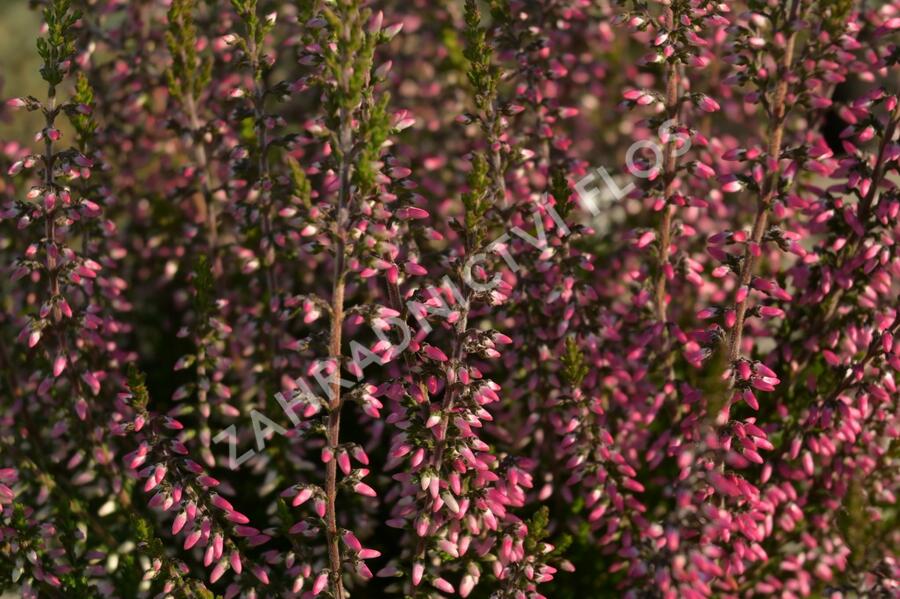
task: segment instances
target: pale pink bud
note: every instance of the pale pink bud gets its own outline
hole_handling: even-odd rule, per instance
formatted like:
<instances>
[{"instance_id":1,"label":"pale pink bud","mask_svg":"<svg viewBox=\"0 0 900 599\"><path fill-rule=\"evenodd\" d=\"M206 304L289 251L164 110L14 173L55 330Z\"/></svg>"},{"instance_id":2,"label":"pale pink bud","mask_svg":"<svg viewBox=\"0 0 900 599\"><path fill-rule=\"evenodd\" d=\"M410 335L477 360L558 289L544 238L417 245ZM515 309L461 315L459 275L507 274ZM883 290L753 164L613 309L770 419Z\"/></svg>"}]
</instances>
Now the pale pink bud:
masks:
<instances>
[{"instance_id":1,"label":"pale pink bud","mask_svg":"<svg viewBox=\"0 0 900 599\"><path fill-rule=\"evenodd\" d=\"M176 516L172 524L172 534L177 535L181 531L185 524L187 520L187 515L185 511L180 511Z\"/></svg>"},{"instance_id":2,"label":"pale pink bud","mask_svg":"<svg viewBox=\"0 0 900 599\"><path fill-rule=\"evenodd\" d=\"M338 465L344 474L350 474L351 466L349 456L345 451L341 451L338 453L337 460Z\"/></svg>"},{"instance_id":3,"label":"pale pink bud","mask_svg":"<svg viewBox=\"0 0 900 599\"><path fill-rule=\"evenodd\" d=\"M235 573L240 574L242 571L242 563L239 552L235 550L230 553L229 559L231 566Z\"/></svg>"},{"instance_id":4,"label":"pale pink bud","mask_svg":"<svg viewBox=\"0 0 900 599\"><path fill-rule=\"evenodd\" d=\"M28 337L28 347L31 348L35 347L40 340L42 335L41 331L37 330L32 330Z\"/></svg>"},{"instance_id":5,"label":"pale pink bud","mask_svg":"<svg viewBox=\"0 0 900 599\"><path fill-rule=\"evenodd\" d=\"M211 503L215 506L225 511L231 511L235 508L225 499L221 496L217 494L213 494L211 499Z\"/></svg>"},{"instance_id":6,"label":"pale pink bud","mask_svg":"<svg viewBox=\"0 0 900 599\"><path fill-rule=\"evenodd\" d=\"M454 593L454 588L452 584L442 578L437 578L432 583L435 588L446 593Z\"/></svg>"},{"instance_id":7,"label":"pale pink bud","mask_svg":"<svg viewBox=\"0 0 900 599\"><path fill-rule=\"evenodd\" d=\"M327 583L328 579L328 572L321 572L316 578L312 587L312 593L314 596L319 594L325 587Z\"/></svg>"},{"instance_id":8,"label":"pale pink bud","mask_svg":"<svg viewBox=\"0 0 900 599\"><path fill-rule=\"evenodd\" d=\"M641 235L637 241L636 246L639 248L643 248L650 244L655 238L655 231L647 231Z\"/></svg>"},{"instance_id":9,"label":"pale pink bud","mask_svg":"<svg viewBox=\"0 0 900 599\"><path fill-rule=\"evenodd\" d=\"M184 542L183 549L187 550L191 549L200 539L202 533L200 529L194 529L186 538Z\"/></svg>"},{"instance_id":10,"label":"pale pink bud","mask_svg":"<svg viewBox=\"0 0 900 599\"><path fill-rule=\"evenodd\" d=\"M260 566L254 565L251 569L252 572L257 579L264 584L269 585L269 579L267 571Z\"/></svg>"},{"instance_id":11,"label":"pale pink bud","mask_svg":"<svg viewBox=\"0 0 900 599\"><path fill-rule=\"evenodd\" d=\"M448 360L446 354L438 348L430 345L426 345L424 349L426 355L431 359L439 362L443 362Z\"/></svg>"},{"instance_id":12,"label":"pale pink bud","mask_svg":"<svg viewBox=\"0 0 900 599\"><path fill-rule=\"evenodd\" d=\"M703 95L699 101L698 106L706 112L714 112L719 110L720 108L719 104L713 99L708 96Z\"/></svg>"},{"instance_id":13,"label":"pale pink bud","mask_svg":"<svg viewBox=\"0 0 900 599\"><path fill-rule=\"evenodd\" d=\"M89 371L85 371L81 376L82 380L89 386L93 394L94 395L98 395L100 391L101 386L99 381L93 373Z\"/></svg>"},{"instance_id":14,"label":"pale pink bud","mask_svg":"<svg viewBox=\"0 0 900 599\"><path fill-rule=\"evenodd\" d=\"M401 31L403 27L403 23L402 22L390 26L384 29L383 32L385 36L388 40L392 39L395 36Z\"/></svg>"},{"instance_id":15,"label":"pale pink bud","mask_svg":"<svg viewBox=\"0 0 900 599\"><path fill-rule=\"evenodd\" d=\"M220 579L224 573L227 565L225 561L219 561L213 569L210 574L210 583L214 583Z\"/></svg>"},{"instance_id":16,"label":"pale pink bud","mask_svg":"<svg viewBox=\"0 0 900 599\"><path fill-rule=\"evenodd\" d=\"M360 481L353 485L353 490L360 495L371 497L376 497L377 495L374 489L365 483Z\"/></svg>"},{"instance_id":17,"label":"pale pink bud","mask_svg":"<svg viewBox=\"0 0 900 599\"><path fill-rule=\"evenodd\" d=\"M299 490L299 491L292 501L292 506L296 507L301 505L307 501L311 497L313 493L312 489L307 487Z\"/></svg>"},{"instance_id":18,"label":"pale pink bud","mask_svg":"<svg viewBox=\"0 0 900 599\"><path fill-rule=\"evenodd\" d=\"M742 183L738 180L733 178L723 182L722 186L722 190L726 192L732 193L737 192L743 189Z\"/></svg>"},{"instance_id":19,"label":"pale pink bud","mask_svg":"<svg viewBox=\"0 0 900 599\"><path fill-rule=\"evenodd\" d=\"M414 586L418 586L420 584L424 574L424 566L421 562L417 562L413 564L412 573L412 582Z\"/></svg>"}]
</instances>

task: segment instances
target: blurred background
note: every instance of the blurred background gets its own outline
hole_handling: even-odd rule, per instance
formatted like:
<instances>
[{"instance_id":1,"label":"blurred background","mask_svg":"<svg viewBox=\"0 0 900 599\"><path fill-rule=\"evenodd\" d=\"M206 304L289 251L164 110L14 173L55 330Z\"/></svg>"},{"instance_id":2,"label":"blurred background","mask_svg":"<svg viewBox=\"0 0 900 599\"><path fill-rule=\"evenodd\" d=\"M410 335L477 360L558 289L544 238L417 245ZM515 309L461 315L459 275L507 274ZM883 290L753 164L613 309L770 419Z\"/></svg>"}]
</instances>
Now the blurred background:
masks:
<instances>
[{"instance_id":1,"label":"blurred background","mask_svg":"<svg viewBox=\"0 0 900 599\"><path fill-rule=\"evenodd\" d=\"M34 95L39 98L46 94L45 86L39 76L40 62L34 42L41 23L38 11L30 9L28 0L0 0L0 99L5 100L15 96ZM40 116L38 112L30 113L19 111L13 120L8 113L0 121L0 140L9 141L27 142L40 127Z\"/></svg>"}]
</instances>

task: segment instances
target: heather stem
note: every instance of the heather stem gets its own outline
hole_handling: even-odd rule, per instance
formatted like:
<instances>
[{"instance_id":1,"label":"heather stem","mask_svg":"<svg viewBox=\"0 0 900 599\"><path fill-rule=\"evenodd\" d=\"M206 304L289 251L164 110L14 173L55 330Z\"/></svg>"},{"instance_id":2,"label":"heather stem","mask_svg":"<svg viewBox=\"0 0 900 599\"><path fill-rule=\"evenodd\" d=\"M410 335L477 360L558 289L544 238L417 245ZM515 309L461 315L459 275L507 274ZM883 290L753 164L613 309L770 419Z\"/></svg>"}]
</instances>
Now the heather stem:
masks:
<instances>
[{"instance_id":1,"label":"heather stem","mask_svg":"<svg viewBox=\"0 0 900 599\"><path fill-rule=\"evenodd\" d=\"M271 209L271 195L268 188L271 183L269 179L268 146L268 135L264 120L264 111L265 91L261 82L257 80L255 88L255 97L254 106L257 131L257 140L259 144L258 169L259 174L261 199L260 207L263 232L262 240L266 243L261 254L266 284L270 302L275 297L276 287L272 262L267 254L271 249L272 240ZM254 64L254 72L259 67Z\"/></svg>"},{"instance_id":2,"label":"heather stem","mask_svg":"<svg viewBox=\"0 0 900 599\"><path fill-rule=\"evenodd\" d=\"M46 110L46 127L48 134L44 136L45 145L44 164L44 175L45 193L55 193L56 184L53 174L54 159L53 142L48 131L53 128L56 114L56 107L55 86L50 85L48 92L50 106ZM46 216L45 227L47 239L46 260L50 290L51 302L59 296L59 284L56 260L49 249L56 244L56 221L55 216L56 206L60 202L56 202L52 209L47 212ZM54 320L58 321L61 316L58 308L54 302L53 312Z\"/></svg>"},{"instance_id":3,"label":"heather stem","mask_svg":"<svg viewBox=\"0 0 900 599\"><path fill-rule=\"evenodd\" d=\"M271 218L272 200L271 188L272 180L268 155L269 143L266 108L268 64L263 45L267 29L261 26L256 18L257 3L253 0L239 12L246 25L245 51L252 83L250 103L254 125L253 131L256 145L256 161L255 186L259 187L256 204L261 232L256 249L256 255L260 266L259 277L265 289L260 330L260 352L267 365L263 378L264 384L260 386L261 398L268 394L265 390L273 391L278 385L275 365L278 348L277 311L278 288L275 273L276 256Z\"/></svg>"},{"instance_id":4,"label":"heather stem","mask_svg":"<svg viewBox=\"0 0 900 599\"><path fill-rule=\"evenodd\" d=\"M196 33L192 14L195 4L194 0L174 0L167 14L169 23L166 39L169 50L173 58L173 65L167 71L170 92L173 98L180 101L188 121L190 137L189 150L193 153L195 165L201 174L200 194L193 194L192 199L198 214L206 229L207 248L214 258L213 263L215 271L220 274L219 261L216 256L218 241L217 209L213 195L212 176L205 145L201 137L201 122L198 115L197 104L199 95L205 79L204 71L209 65L196 56Z\"/></svg>"},{"instance_id":5,"label":"heather stem","mask_svg":"<svg viewBox=\"0 0 900 599\"><path fill-rule=\"evenodd\" d=\"M204 201L204 214L206 222L209 250L213 257L213 272L217 275L222 274L222 267L221 258L218 254L218 212L213 194L213 190L217 187L213 182L213 175L208 158L205 145L199 137L201 126L196 107L196 100L191 90L186 95L186 104L191 133L192 145L196 162L202 173L202 194Z\"/></svg>"},{"instance_id":6,"label":"heather stem","mask_svg":"<svg viewBox=\"0 0 900 599\"><path fill-rule=\"evenodd\" d=\"M253 91L252 106L255 126L254 131L258 148L256 179L259 186L259 209L262 234L259 241L258 254L267 297L264 308L269 331L265 331L268 356L271 366L276 354L275 314L272 306L278 292L274 270L275 259L273 233L271 218L272 199L270 189L272 183L268 159L269 145L265 108L266 93L265 72L261 62L264 58L262 47L256 42L255 35L252 31L248 37L248 44L247 48L253 80Z\"/></svg>"},{"instance_id":7,"label":"heather stem","mask_svg":"<svg viewBox=\"0 0 900 599\"><path fill-rule=\"evenodd\" d=\"M675 207L670 201L674 193L676 182L677 158L677 136L672 135L666 144L664 157L665 197L665 205L659 229L659 252L656 276L654 286L655 310L658 321L665 324L667 318L666 293L666 266L668 262L671 239L672 222L674 215ZM667 63L666 72L666 110L668 119L677 119L680 105L679 93L680 89L679 64L677 59ZM673 10L669 7L666 11L666 19L670 28L675 27L675 18Z\"/></svg>"},{"instance_id":8,"label":"heather stem","mask_svg":"<svg viewBox=\"0 0 900 599\"><path fill-rule=\"evenodd\" d=\"M737 290L747 286L752 278L756 258L752 251L752 247L759 247L766 229L769 209L778 191L778 184L780 176L780 156L787 111L786 100L789 86L788 75L791 69L798 30L794 28L800 5L800 0L792 0L789 16L786 26L792 29L787 41L782 59L777 73L778 81L771 107L769 127L770 132L767 156L774 166L770 175L765 181L757 205L757 211L750 238L745 249L738 280ZM748 299L734 305L736 319L728 337L729 363L734 363L741 356L741 345L744 323L748 306Z\"/></svg>"},{"instance_id":9,"label":"heather stem","mask_svg":"<svg viewBox=\"0 0 900 599\"><path fill-rule=\"evenodd\" d=\"M351 134L349 117L343 109L341 115L340 142L340 182L339 197L335 223L335 233L337 240L331 310L332 314L329 347L329 356L334 362L336 370L332 377L329 401L329 413L326 436L331 458L326 465L326 537L331 573L332 593L336 599L344 599L342 579L342 561L340 551L340 542L336 516L337 472L337 448L339 444L342 401L340 378L342 330L344 316L346 233L346 216L350 190L350 169Z\"/></svg>"}]
</instances>

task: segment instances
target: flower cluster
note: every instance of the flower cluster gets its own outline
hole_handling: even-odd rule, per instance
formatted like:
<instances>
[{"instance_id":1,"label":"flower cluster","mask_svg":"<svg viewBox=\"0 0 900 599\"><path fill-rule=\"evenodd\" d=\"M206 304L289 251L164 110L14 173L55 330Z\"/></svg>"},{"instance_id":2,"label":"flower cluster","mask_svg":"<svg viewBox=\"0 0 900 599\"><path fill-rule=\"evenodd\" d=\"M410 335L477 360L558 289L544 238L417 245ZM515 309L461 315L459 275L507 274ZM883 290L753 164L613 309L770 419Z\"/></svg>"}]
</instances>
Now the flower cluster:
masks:
<instances>
[{"instance_id":1,"label":"flower cluster","mask_svg":"<svg viewBox=\"0 0 900 599\"><path fill-rule=\"evenodd\" d=\"M900 3L860 1L566 0L163 0L42 0L37 40L42 94L12 97L0 109L0 137L11 119L37 127L35 137L0 141L0 439L0 588L27 597L452 597L891 597L900 593L898 554L900 303Z\"/></svg>"}]
</instances>

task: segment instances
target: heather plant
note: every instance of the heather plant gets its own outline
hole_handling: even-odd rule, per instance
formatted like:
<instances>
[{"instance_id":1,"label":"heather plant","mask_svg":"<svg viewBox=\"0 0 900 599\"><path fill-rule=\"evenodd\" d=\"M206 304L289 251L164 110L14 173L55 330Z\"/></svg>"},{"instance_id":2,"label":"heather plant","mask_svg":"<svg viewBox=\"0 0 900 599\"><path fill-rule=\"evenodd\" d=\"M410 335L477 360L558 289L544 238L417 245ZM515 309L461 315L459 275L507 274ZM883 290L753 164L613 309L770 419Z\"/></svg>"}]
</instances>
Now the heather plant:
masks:
<instances>
[{"instance_id":1,"label":"heather plant","mask_svg":"<svg viewBox=\"0 0 900 599\"><path fill-rule=\"evenodd\" d=\"M11 33L42 63L29 82L5 77L0 150L0 333L0 590L22 597L475 597L511 599L589 597L892 597L900 593L897 525L900 296L900 3L845 0L746 1L427 0L34 0L42 28ZM34 139L15 139L16 130L39 121Z\"/></svg>"}]
</instances>

